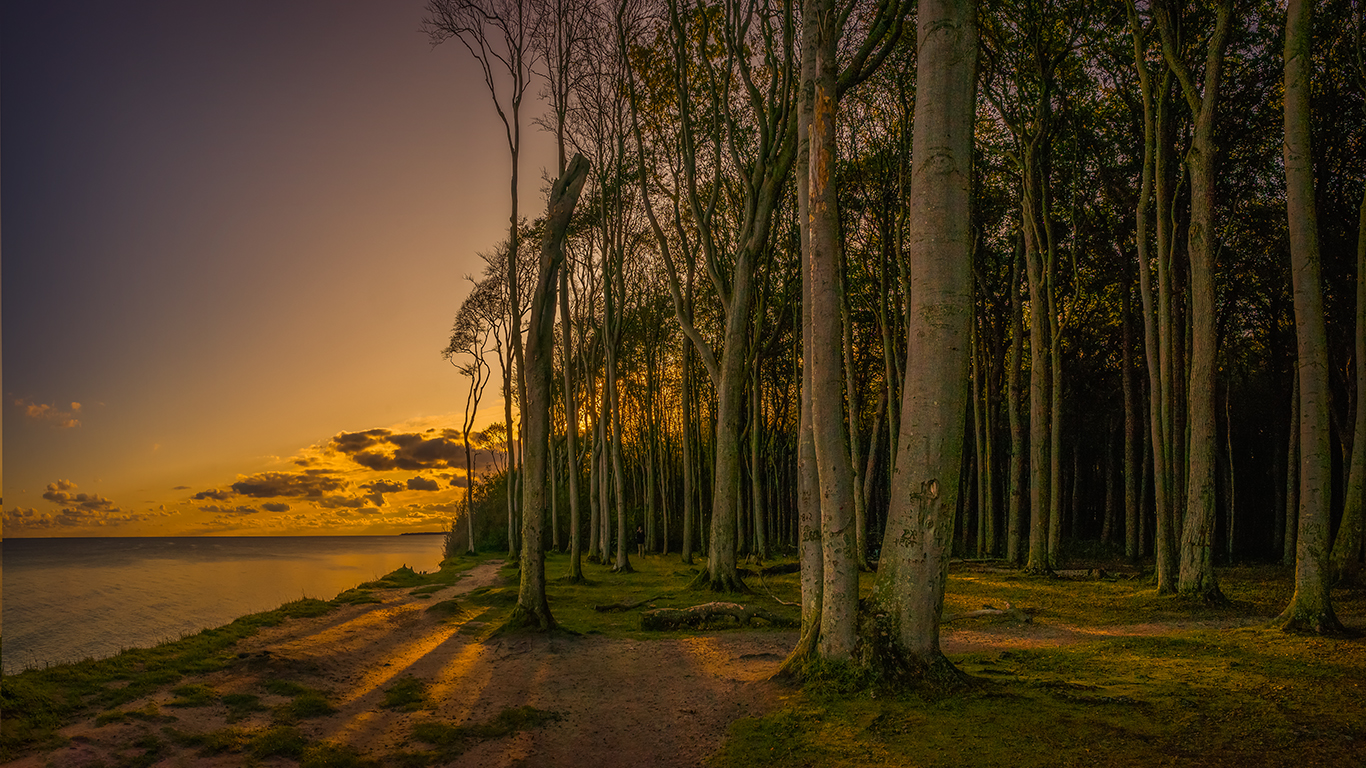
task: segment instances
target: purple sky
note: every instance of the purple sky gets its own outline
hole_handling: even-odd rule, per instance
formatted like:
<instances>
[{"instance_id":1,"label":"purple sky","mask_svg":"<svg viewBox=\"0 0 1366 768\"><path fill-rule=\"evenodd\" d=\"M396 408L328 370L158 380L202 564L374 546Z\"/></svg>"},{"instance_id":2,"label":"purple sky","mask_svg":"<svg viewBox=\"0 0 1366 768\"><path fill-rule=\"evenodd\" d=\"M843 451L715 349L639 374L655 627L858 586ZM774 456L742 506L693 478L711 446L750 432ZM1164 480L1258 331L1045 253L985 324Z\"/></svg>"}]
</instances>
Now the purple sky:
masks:
<instances>
[{"instance_id":1,"label":"purple sky","mask_svg":"<svg viewBox=\"0 0 1366 768\"><path fill-rule=\"evenodd\" d=\"M291 460L339 433L394 426L397 433L444 426L463 405L463 382L439 355L470 274L482 269L475 252L491 250L506 231L508 156L502 130L474 61L455 43L432 49L421 31L422 0L288 0L203 3L139 0L104 3L7 0L2 7L2 127L5 535L147 535L223 531L190 495L297 464ZM542 168L553 161L550 139L527 121L524 130L522 211L540 209ZM364 530L351 524L328 531L326 517L309 518L312 532L380 532L411 525L382 507ZM257 527L238 532L293 532L260 512L241 515ZM353 473L339 478L356 495L369 476ZM491 387L486 405L496 419L497 395ZM314 509L282 497L271 504ZM424 498L399 496L415 510Z\"/></svg>"}]
</instances>

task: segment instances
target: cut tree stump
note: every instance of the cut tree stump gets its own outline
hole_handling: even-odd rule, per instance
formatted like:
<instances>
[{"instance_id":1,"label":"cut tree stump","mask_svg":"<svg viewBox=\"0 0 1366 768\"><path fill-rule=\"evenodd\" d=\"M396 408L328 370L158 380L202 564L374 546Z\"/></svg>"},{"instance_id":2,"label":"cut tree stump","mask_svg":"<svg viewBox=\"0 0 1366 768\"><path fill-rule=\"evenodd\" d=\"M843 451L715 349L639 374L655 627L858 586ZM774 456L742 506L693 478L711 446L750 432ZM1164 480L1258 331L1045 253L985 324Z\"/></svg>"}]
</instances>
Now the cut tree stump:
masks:
<instances>
[{"instance_id":1,"label":"cut tree stump","mask_svg":"<svg viewBox=\"0 0 1366 768\"><path fill-rule=\"evenodd\" d=\"M646 630L670 630L686 627L697 628L709 621L725 617L734 618L742 626L750 625L753 619L760 619L776 626L791 627L798 626L799 622L793 619L775 614L761 608L725 602L713 602L682 609L665 608L649 610L641 614L641 629Z\"/></svg>"}]
</instances>

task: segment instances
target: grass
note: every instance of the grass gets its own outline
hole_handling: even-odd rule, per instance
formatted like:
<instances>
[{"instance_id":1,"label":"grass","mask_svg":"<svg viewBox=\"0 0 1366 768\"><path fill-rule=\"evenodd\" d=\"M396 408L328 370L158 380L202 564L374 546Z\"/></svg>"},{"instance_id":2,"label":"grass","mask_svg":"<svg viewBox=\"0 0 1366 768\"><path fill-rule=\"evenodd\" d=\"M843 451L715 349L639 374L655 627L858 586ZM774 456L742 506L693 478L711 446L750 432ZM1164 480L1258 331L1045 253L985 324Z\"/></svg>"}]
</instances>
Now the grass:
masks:
<instances>
[{"instance_id":1,"label":"grass","mask_svg":"<svg viewBox=\"0 0 1366 768\"><path fill-rule=\"evenodd\" d=\"M454 726L440 721L428 721L415 724L413 728L413 739L432 745L435 749L423 752L407 752L392 756L400 766L420 766L452 761L480 741L505 737L543 724L558 719L558 713L543 711L527 705L505 709L487 721L460 726Z\"/></svg>"},{"instance_id":2,"label":"grass","mask_svg":"<svg viewBox=\"0 0 1366 768\"><path fill-rule=\"evenodd\" d=\"M290 619L322 616L342 605L381 601L373 590L405 586L442 588L456 582L467 570L493 556L447 559L438 572L420 573L406 567L328 601L307 598L287 603L274 610L245 616L230 623L149 648L128 650L113 657L52 666L4 676L0 692L0 762L6 762L26 751L56 748L62 741L57 730L92 712L101 713L106 723L135 716L122 710L122 706L176 685L186 678L222 670L242 661L232 649L238 641L253 635L263 627L275 626ZM179 694L174 706L206 706L212 701ZM317 710L316 702L296 703L298 709L291 716Z\"/></svg>"},{"instance_id":3,"label":"grass","mask_svg":"<svg viewBox=\"0 0 1366 768\"><path fill-rule=\"evenodd\" d=\"M951 659L973 678L971 687L953 694L924 690L889 696L867 691L840 695L819 684L794 692L775 713L734 723L725 747L712 761L719 768L746 766L1014 766L1206 766L1361 765L1366 749L1366 642L1359 638L1333 639L1286 635L1266 623L1289 599L1290 583L1285 569L1251 567L1220 570L1221 585L1233 605L1212 608L1188 600L1157 596L1152 586L1135 581L1068 582L1020 575L955 571L949 582L945 614L1008 601L1036 609L1035 622L1084 628L1217 618L1258 618L1252 625L1233 629L1198 629L1167 636L1094 636L1098 639L1061 647L959 655ZM1335 592L1339 615L1356 627L1366 623L1366 592Z\"/></svg>"},{"instance_id":4,"label":"grass","mask_svg":"<svg viewBox=\"0 0 1366 768\"><path fill-rule=\"evenodd\" d=\"M383 702L381 706L387 709L394 709L411 712L423 708L427 703L427 684L410 675L405 675L392 686L386 690Z\"/></svg>"}]
</instances>

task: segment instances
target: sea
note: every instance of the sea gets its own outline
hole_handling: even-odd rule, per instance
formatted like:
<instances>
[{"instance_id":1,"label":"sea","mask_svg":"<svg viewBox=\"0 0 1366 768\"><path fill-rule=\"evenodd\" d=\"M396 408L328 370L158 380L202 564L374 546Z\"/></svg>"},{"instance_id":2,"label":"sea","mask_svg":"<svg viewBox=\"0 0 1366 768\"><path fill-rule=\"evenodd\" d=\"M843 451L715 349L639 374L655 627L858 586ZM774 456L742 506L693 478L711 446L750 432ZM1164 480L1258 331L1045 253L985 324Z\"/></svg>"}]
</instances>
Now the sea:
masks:
<instances>
[{"instance_id":1,"label":"sea","mask_svg":"<svg viewBox=\"0 0 1366 768\"><path fill-rule=\"evenodd\" d=\"M405 565L420 572L438 569L444 544L442 535L396 535L392 536L78 538L16 538L4 539L0 607L0 653L4 674L14 674L25 669L113 655L125 649L150 646L227 623L242 615L269 610L302 597L325 599Z\"/></svg>"}]
</instances>

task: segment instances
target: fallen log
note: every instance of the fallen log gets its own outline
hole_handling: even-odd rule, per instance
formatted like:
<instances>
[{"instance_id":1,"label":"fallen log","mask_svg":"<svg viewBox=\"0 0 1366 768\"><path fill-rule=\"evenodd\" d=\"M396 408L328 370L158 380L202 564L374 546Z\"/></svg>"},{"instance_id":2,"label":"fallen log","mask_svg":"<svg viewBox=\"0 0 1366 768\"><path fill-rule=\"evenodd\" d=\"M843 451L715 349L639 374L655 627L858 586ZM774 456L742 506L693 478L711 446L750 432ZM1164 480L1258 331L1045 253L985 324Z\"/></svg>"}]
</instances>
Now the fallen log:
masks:
<instances>
[{"instance_id":1,"label":"fallen log","mask_svg":"<svg viewBox=\"0 0 1366 768\"><path fill-rule=\"evenodd\" d=\"M629 611L651 602L661 599L667 595L662 595L651 597L631 604L619 603L595 605L594 610L598 612L622 612Z\"/></svg>"},{"instance_id":2,"label":"fallen log","mask_svg":"<svg viewBox=\"0 0 1366 768\"><path fill-rule=\"evenodd\" d=\"M1031 615L1025 610L1014 607L1011 603L1007 602L1005 608L1001 609L995 608L986 604L983 609L948 616L941 619L941 625L964 619L988 616L1005 616L1013 620L1029 624L1032 620Z\"/></svg>"},{"instance_id":3,"label":"fallen log","mask_svg":"<svg viewBox=\"0 0 1366 768\"><path fill-rule=\"evenodd\" d=\"M754 619L760 619L776 626L791 627L798 626L799 622L793 619L775 614L761 608L725 602L713 602L683 609L663 608L646 611L641 614L641 629L646 630L670 630L686 627L697 628L712 620L724 618L733 618L742 626L749 626Z\"/></svg>"}]
</instances>

